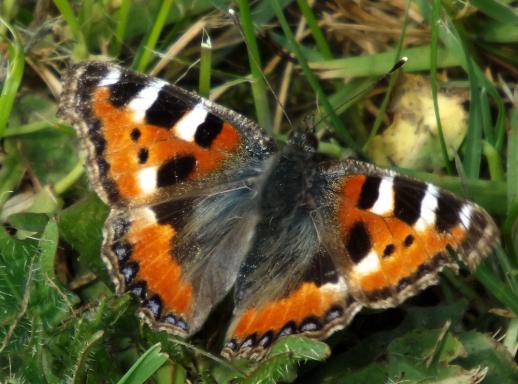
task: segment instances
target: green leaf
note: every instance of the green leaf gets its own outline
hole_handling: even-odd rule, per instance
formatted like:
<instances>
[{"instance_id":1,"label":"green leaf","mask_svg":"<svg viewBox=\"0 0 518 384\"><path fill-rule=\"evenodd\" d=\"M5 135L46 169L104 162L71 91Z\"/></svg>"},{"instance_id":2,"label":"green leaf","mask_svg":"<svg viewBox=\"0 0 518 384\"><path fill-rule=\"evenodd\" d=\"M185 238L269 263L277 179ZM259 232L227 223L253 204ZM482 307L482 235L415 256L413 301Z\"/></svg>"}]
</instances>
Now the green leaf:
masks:
<instances>
[{"instance_id":1,"label":"green leaf","mask_svg":"<svg viewBox=\"0 0 518 384\"><path fill-rule=\"evenodd\" d=\"M274 344L268 355L268 358L277 356L278 355L284 355L289 354L293 359L300 360L309 360L322 361L330 356L330 350L328 345L324 342L301 336L290 336L282 338Z\"/></svg>"},{"instance_id":2,"label":"green leaf","mask_svg":"<svg viewBox=\"0 0 518 384\"><path fill-rule=\"evenodd\" d=\"M394 64L397 51L391 49L381 53L357 56L338 59L315 62L310 62L310 68L314 70L322 79L327 79L384 75ZM430 46L422 46L418 47L401 49L401 56L407 56L408 60L404 67L407 72L421 71L430 69ZM439 48L437 52L437 68L445 68L460 65L459 60L455 54L449 50Z\"/></svg>"},{"instance_id":3,"label":"green leaf","mask_svg":"<svg viewBox=\"0 0 518 384\"><path fill-rule=\"evenodd\" d=\"M509 141L507 151L507 204L509 208L512 203L518 196L518 108L514 108L510 114L510 122Z\"/></svg>"},{"instance_id":4,"label":"green leaf","mask_svg":"<svg viewBox=\"0 0 518 384\"><path fill-rule=\"evenodd\" d=\"M317 361L324 361L330 354L330 349L326 343L316 340L301 336L288 336L276 342L266 357L242 382L243 384L272 383L291 381L295 379L297 363L310 360Z\"/></svg>"},{"instance_id":5,"label":"green leaf","mask_svg":"<svg viewBox=\"0 0 518 384\"><path fill-rule=\"evenodd\" d=\"M5 77L2 81L2 89L0 95L0 137L2 137L6 128L23 75L25 62L24 53L22 42L15 30L0 17L0 28L3 27L7 28L13 37L13 41L6 39L8 48L7 51L7 57L8 59Z\"/></svg>"},{"instance_id":6,"label":"green leaf","mask_svg":"<svg viewBox=\"0 0 518 384\"><path fill-rule=\"evenodd\" d=\"M420 330L414 330L395 340L390 344L387 350L397 360L400 356L404 356L424 361L426 359L432 358L435 353L440 352L436 359L440 363L448 363L456 358L465 354L464 348L461 342L454 336L448 332L444 335L444 347L437 349L442 330L441 329L429 330Z\"/></svg>"},{"instance_id":7,"label":"green leaf","mask_svg":"<svg viewBox=\"0 0 518 384\"><path fill-rule=\"evenodd\" d=\"M46 225L48 221L48 216L43 214L33 213L17 213L9 216L9 222L12 226L18 230L22 230L34 233L42 232Z\"/></svg>"},{"instance_id":8,"label":"green leaf","mask_svg":"<svg viewBox=\"0 0 518 384\"><path fill-rule=\"evenodd\" d=\"M110 280L107 274L105 266L101 261L100 252L102 240L102 228L108 214L108 208L93 194L87 195L87 197L66 209L60 214L59 227L64 240L69 244L80 254L82 260L86 265L106 282Z\"/></svg>"},{"instance_id":9,"label":"green leaf","mask_svg":"<svg viewBox=\"0 0 518 384\"><path fill-rule=\"evenodd\" d=\"M484 384L514 383L518 382L518 366L504 346L491 338L487 335L472 331L459 335L459 338L467 352L467 356L459 358L459 363L466 368L489 367Z\"/></svg>"},{"instance_id":10,"label":"green leaf","mask_svg":"<svg viewBox=\"0 0 518 384\"><path fill-rule=\"evenodd\" d=\"M52 184L58 181L67 175L74 167L78 160L77 151L77 144L75 138L71 135L63 131L50 129L46 129L16 138L8 139L15 141L22 155L28 163L41 184Z\"/></svg>"},{"instance_id":11,"label":"green leaf","mask_svg":"<svg viewBox=\"0 0 518 384\"><path fill-rule=\"evenodd\" d=\"M117 383L120 384L139 384L143 383L153 375L165 362L168 358L168 356L160 351L161 345L158 343L148 349L133 365Z\"/></svg>"},{"instance_id":12,"label":"green leaf","mask_svg":"<svg viewBox=\"0 0 518 384\"><path fill-rule=\"evenodd\" d=\"M502 23L508 23L518 25L518 13L515 8L509 6L502 1L494 0L471 0L471 4L473 5L490 17Z\"/></svg>"}]
</instances>

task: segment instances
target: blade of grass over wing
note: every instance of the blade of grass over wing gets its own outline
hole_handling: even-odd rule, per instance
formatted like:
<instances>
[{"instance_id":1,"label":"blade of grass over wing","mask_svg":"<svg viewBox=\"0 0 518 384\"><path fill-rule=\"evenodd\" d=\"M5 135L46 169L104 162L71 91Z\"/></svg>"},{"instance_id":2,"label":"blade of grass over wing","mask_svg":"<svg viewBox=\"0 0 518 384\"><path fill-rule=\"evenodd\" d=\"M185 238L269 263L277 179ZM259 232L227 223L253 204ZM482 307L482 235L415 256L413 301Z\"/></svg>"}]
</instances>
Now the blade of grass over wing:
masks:
<instances>
[{"instance_id":1,"label":"blade of grass over wing","mask_svg":"<svg viewBox=\"0 0 518 384\"><path fill-rule=\"evenodd\" d=\"M131 5L131 0L122 0L120 5L115 32L111 42L112 46L111 51L112 56L117 57L119 56L124 42L128 21Z\"/></svg>"},{"instance_id":2,"label":"blade of grass over wing","mask_svg":"<svg viewBox=\"0 0 518 384\"><path fill-rule=\"evenodd\" d=\"M242 30L243 38L245 39L248 55L251 77L252 77L251 86L258 124L268 132L273 132L273 122L270 107L268 103L268 99L265 81L262 74L261 59L255 35L255 30L250 10L250 3L246 0L238 0L239 10L239 19Z\"/></svg>"},{"instance_id":3,"label":"blade of grass over wing","mask_svg":"<svg viewBox=\"0 0 518 384\"><path fill-rule=\"evenodd\" d=\"M319 101L322 105L326 114L331 121L337 133L344 141L348 145L359 153L363 154L363 152L346 129L341 120L338 118L327 97L314 74L311 71L297 43L279 4L276 0L269 0L275 12L278 20L285 35L288 40L289 46L294 53L301 68L308 82L317 96Z\"/></svg>"},{"instance_id":4,"label":"blade of grass over wing","mask_svg":"<svg viewBox=\"0 0 518 384\"><path fill-rule=\"evenodd\" d=\"M436 122L438 130L441 150L442 155L445 167L449 175L453 175L453 170L449 158L441 121L437 95L437 61L438 39L438 27L439 17L441 10L441 4L440 0L434 0L431 24L432 28L431 41L430 62L431 82L433 102Z\"/></svg>"},{"instance_id":5,"label":"blade of grass over wing","mask_svg":"<svg viewBox=\"0 0 518 384\"><path fill-rule=\"evenodd\" d=\"M300 10L303 15L310 30L317 47L320 52L325 59L333 59L334 57L323 33L318 24L314 14L311 8L306 0L297 0L297 4Z\"/></svg>"},{"instance_id":6,"label":"blade of grass over wing","mask_svg":"<svg viewBox=\"0 0 518 384\"><path fill-rule=\"evenodd\" d=\"M0 95L0 137L3 137L16 97L23 75L25 62L23 48L21 41L16 32L7 22L0 18L0 24L4 25L6 29L12 36L12 41L6 37L7 45L8 64L5 78Z\"/></svg>"},{"instance_id":7,"label":"blade of grass over wing","mask_svg":"<svg viewBox=\"0 0 518 384\"><path fill-rule=\"evenodd\" d=\"M139 54L136 58L133 66L138 71L145 72L150 62L157 43L166 21L169 13L173 4L173 0L164 0L161 5L150 31L146 39L142 44L139 50Z\"/></svg>"},{"instance_id":8,"label":"blade of grass over wing","mask_svg":"<svg viewBox=\"0 0 518 384\"><path fill-rule=\"evenodd\" d=\"M201 50L200 60L199 79L199 94L204 97L208 98L210 93L211 76L212 62L212 45L211 40L209 35L204 32L202 37Z\"/></svg>"}]
</instances>

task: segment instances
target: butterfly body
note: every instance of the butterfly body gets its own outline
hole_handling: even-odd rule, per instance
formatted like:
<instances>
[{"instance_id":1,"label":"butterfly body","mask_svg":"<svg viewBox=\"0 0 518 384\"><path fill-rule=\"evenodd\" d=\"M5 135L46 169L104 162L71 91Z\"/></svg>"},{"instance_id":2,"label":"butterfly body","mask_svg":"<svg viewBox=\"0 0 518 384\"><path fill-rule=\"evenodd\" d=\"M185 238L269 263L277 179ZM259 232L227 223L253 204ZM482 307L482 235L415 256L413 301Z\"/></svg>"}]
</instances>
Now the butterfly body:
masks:
<instances>
[{"instance_id":1,"label":"butterfly body","mask_svg":"<svg viewBox=\"0 0 518 384\"><path fill-rule=\"evenodd\" d=\"M472 269L491 252L498 240L498 229L489 215L480 207L434 186L353 160L324 160L316 151L317 139L306 129L295 130L280 151L271 138L254 123L236 113L175 86L107 63L91 62L72 67L64 80L65 88L60 105L60 114L76 127L87 154L88 173L96 191L112 210L105 224L102 255L111 274L118 293L130 292L141 301L140 314L153 328L184 336L192 335L202 327L212 309L227 295L232 295L234 309L223 352L228 357L261 358L278 338L294 333L322 339L346 325L362 307L383 308L393 307L438 280L438 272L446 266L455 270L459 267L449 253L453 250Z\"/></svg>"}]
</instances>

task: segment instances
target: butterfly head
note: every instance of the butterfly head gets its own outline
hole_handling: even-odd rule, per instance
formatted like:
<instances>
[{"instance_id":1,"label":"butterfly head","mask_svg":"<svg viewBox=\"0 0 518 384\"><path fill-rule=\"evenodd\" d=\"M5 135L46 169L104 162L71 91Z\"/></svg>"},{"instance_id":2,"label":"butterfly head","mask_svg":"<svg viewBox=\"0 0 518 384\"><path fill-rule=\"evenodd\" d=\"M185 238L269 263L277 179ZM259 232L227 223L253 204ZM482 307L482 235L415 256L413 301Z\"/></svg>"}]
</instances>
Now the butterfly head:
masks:
<instances>
[{"instance_id":1,"label":"butterfly head","mask_svg":"<svg viewBox=\"0 0 518 384\"><path fill-rule=\"evenodd\" d=\"M309 127L305 127L293 130L290 134L288 140L288 146L293 147L300 151L312 153L316 152L318 145L318 140L315 134L313 129Z\"/></svg>"}]
</instances>

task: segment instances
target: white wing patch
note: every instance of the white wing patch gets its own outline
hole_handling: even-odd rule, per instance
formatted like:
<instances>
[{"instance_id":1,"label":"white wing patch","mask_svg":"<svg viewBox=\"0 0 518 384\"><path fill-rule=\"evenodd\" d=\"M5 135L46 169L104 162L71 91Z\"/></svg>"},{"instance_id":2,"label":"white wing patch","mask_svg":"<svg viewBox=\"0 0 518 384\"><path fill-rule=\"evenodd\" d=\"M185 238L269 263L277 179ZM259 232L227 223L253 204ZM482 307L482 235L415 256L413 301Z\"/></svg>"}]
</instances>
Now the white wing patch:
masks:
<instances>
[{"instance_id":1,"label":"white wing patch","mask_svg":"<svg viewBox=\"0 0 518 384\"><path fill-rule=\"evenodd\" d=\"M168 83L163 81L157 80L149 85L142 89L131 101L128 105L128 108L133 111L133 118L135 123L139 124L144 122L145 115L147 110L151 107L157 98L159 93L163 86Z\"/></svg>"},{"instance_id":2,"label":"white wing patch","mask_svg":"<svg viewBox=\"0 0 518 384\"><path fill-rule=\"evenodd\" d=\"M155 223L157 222L155 213L152 209L145 207L144 208L140 208L133 210L132 216L131 214L132 221L144 223Z\"/></svg>"},{"instance_id":3,"label":"white wing patch","mask_svg":"<svg viewBox=\"0 0 518 384\"><path fill-rule=\"evenodd\" d=\"M460 219L463 225L466 229L469 229L471 224L471 218L473 209L471 205L469 204L464 204L460 212Z\"/></svg>"},{"instance_id":4,"label":"white wing patch","mask_svg":"<svg viewBox=\"0 0 518 384\"><path fill-rule=\"evenodd\" d=\"M118 82L120 78L121 74L121 72L117 69L111 69L107 75L99 82L98 86L102 87L112 85Z\"/></svg>"},{"instance_id":5,"label":"white wing patch","mask_svg":"<svg viewBox=\"0 0 518 384\"><path fill-rule=\"evenodd\" d=\"M420 211L420 216L418 220L414 226L417 231L423 231L430 226L434 225L436 220L436 216L435 212L438 205L438 201L437 197L439 193L438 189L434 185L428 184L426 192L424 197L421 202Z\"/></svg>"},{"instance_id":6,"label":"white wing patch","mask_svg":"<svg viewBox=\"0 0 518 384\"><path fill-rule=\"evenodd\" d=\"M208 112L200 102L190 111L182 116L182 118L178 121L174 127L173 131L174 135L185 141L192 142L194 141L196 132L198 127L205 121Z\"/></svg>"},{"instance_id":7,"label":"white wing patch","mask_svg":"<svg viewBox=\"0 0 518 384\"><path fill-rule=\"evenodd\" d=\"M147 194L151 193L156 189L157 185L157 167L149 167L141 170L138 174L139 187L143 193Z\"/></svg>"},{"instance_id":8,"label":"white wing patch","mask_svg":"<svg viewBox=\"0 0 518 384\"><path fill-rule=\"evenodd\" d=\"M394 209L394 200L393 181L393 177L384 177L381 181L379 188L379 192L378 197L374 205L370 209L371 212L378 215L382 215L391 214Z\"/></svg>"},{"instance_id":9,"label":"white wing patch","mask_svg":"<svg viewBox=\"0 0 518 384\"><path fill-rule=\"evenodd\" d=\"M377 253L372 249L359 263L355 265L354 270L357 274L366 275L378 271L381 267L379 257Z\"/></svg>"}]
</instances>

